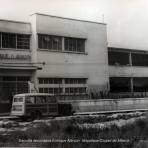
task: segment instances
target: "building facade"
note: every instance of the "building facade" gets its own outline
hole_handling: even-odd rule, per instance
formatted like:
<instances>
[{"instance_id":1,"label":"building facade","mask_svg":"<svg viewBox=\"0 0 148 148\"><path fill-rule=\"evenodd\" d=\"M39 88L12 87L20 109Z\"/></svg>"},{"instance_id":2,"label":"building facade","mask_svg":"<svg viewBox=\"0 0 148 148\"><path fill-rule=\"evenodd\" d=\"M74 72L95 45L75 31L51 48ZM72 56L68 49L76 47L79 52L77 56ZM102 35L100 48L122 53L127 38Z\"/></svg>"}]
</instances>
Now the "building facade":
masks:
<instances>
[{"instance_id":1,"label":"building facade","mask_svg":"<svg viewBox=\"0 0 148 148\"><path fill-rule=\"evenodd\" d=\"M97 90L98 91L105 90L109 90L109 80L108 63L107 48L106 25L102 23L91 22L47 15L41 14L34 14L30 16L30 23L2 20L0 20L0 96L1 100L8 100L15 94L28 92L28 81L34 83L35 87L39 92L59 94L85 94L89 91Z\"/></svg>"}]
</instances>

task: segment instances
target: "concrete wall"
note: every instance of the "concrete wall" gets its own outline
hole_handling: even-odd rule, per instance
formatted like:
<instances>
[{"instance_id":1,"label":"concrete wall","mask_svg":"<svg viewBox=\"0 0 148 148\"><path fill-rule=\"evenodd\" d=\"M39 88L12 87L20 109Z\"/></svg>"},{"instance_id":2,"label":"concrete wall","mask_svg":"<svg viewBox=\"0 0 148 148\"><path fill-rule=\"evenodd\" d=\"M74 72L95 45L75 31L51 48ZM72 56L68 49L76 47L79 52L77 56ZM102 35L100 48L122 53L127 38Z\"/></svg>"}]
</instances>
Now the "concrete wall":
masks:
<instances>
[{"instance_id":1,"label":"concrete wall","mask_svg":"<svg viewBox=\"0 0 148 148\"><path fill-rule=\"evenodd\" d=\"M76 113L80 112L102 112L117 111L121 111L128 110L126 111L133 110L148 110L148 99L146 98L127 98L122 99L110 99L88 100L79 100L71 101L72 103L72 105Z\"/></svg>"},{"instance_id":2,"label":"concrete wall","mask_svg":"<svg viewBox=\"0 0 148 148\"><path fill-rule=\"evenodd\" d=\"M22 22L13 21L7 20L0 20L0 32L16 33L27 34L31 34L31 24L30 23Z\"/></svg>"},{"instance_id":3,"label":"concrete wall","mask_svg":"<svg viewBox=\"0 0 148 148\"><path fill-rule=\"evenodd\" d=\"M85 48L86 53L84 54L69 53L61 52L53 52L46 50L41 50L37 49L37 62L46 62L45 66L43 66L43 70L37 72L37 76L40 77L59 77L66 78L70 77L79 78L88 78L88 86L91 88L98 88L103 89L107 87L108 83L108 66L107 49L106 26L105 24L93 23L91 22L81 21L70 19L61 18L38 14L34 14L33 16L32 14L32 19L33 27L36 23L36 30L33 30L34 32L39 33L53 35L57 35L67 37L85 38L86 40ZM37 41L37 36L33 39Z\"/></svg>"},{"instance_id":4,"label":"concrete wall","mask_svg":"<svg viewBox=\"0 0 148 148\"><path fill-rule=\"evenodd\" d=\"M112 77L148 77L148 68L146 67L141 67L131 66L133 67L129 66L130 67L126 66L109 66L109 76Z\"/></svg>"}]
</instances>

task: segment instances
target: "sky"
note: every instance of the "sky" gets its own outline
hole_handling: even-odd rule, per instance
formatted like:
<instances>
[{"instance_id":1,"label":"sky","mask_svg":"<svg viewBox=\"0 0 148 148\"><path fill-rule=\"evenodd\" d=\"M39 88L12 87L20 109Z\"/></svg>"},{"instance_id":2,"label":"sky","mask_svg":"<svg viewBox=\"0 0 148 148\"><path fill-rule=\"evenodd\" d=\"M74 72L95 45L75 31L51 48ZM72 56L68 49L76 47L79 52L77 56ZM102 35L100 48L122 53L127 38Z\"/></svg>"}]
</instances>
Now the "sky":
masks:
<instances>
[{"instance_id":1,"label":"sky","mask_svg":"<svg viewBox=\"0 0 148 148\"><path fill-rule=\"evenodd\" d=\"M107 24L107 32L108 46L124 48L144 50L148 50L148 37L147 39L148 33L148 0L0 0L0 19L5 19L23 21L29 21L30 15L37 12L42 13L70 18L86 20L91 21L102 22Z\"/></svg>"}]
</instances>

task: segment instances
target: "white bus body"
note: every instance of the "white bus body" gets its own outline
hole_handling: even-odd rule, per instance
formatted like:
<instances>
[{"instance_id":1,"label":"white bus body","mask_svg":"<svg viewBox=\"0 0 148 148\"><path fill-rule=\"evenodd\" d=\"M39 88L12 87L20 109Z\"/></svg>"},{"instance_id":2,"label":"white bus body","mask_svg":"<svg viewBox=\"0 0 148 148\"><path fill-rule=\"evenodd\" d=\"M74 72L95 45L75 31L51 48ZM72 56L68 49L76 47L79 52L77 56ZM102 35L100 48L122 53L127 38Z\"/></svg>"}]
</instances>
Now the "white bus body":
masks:
<instances>
[{"instance_id":1,"label":"white bus body","mask_svg":"<svg viewBox=\"0 0 148 148\"><path fill-rule=\"evenodd\" d=\"M13 99L11 111L11 115L16 116L27 116L36 117L44 115L49 115L53 116L58 115L58 104L54 95L53 94L39 93L27 93L25 94L18 94L13 97Z\"/></svg>"}]
</instances>

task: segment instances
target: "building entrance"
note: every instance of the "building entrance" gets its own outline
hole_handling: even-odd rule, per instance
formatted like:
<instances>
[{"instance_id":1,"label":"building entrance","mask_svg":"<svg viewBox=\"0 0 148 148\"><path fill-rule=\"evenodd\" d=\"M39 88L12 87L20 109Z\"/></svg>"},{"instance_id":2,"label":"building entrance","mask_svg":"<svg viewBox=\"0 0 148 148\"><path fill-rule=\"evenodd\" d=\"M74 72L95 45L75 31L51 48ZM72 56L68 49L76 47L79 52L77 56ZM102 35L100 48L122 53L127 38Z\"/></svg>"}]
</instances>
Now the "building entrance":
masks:
<instances>
[{"instance_id":1,"label":"building entrance","mask_svg":"<svg viewBox=\"0 0 148 148\"><path fill-rule=\"evenodd\" d=\"M30 77L26 76L0 76L0 102L4 102L7 103L12 101L12 99L13 95L21 93L27 93L28 91L28 81L30 81Z\"/></svg>"}]
</instances>

